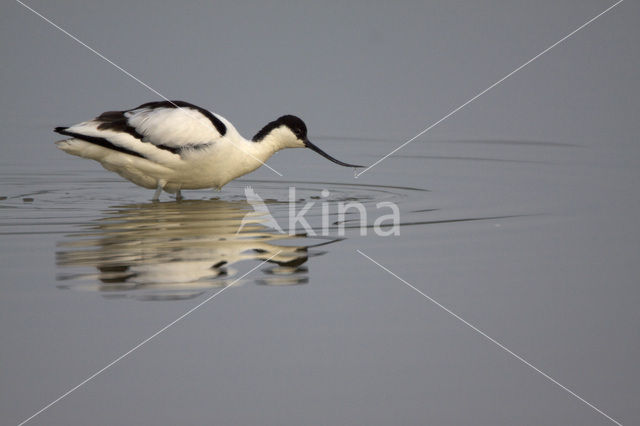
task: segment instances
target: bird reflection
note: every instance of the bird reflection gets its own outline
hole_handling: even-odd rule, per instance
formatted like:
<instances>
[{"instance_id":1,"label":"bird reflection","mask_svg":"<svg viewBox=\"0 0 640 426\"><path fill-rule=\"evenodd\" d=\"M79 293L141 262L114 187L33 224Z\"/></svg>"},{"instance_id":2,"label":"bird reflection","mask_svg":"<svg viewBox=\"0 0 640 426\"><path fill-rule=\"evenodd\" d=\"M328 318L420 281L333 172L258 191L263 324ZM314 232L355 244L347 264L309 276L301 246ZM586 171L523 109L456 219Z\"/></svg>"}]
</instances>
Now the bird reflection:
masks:
<instances>
[{"instance_id":1,"label":"bird reflection","mask_svg":"<svg viewBox=\"0 0 640 426\"><path fill-rule=\"evenodd\" d=\"M263 223L274 218L256 214L250 203L243 201L226 201L215 199L176 202L136 204L111 207L102 218L80 225L81 230L67 236L58 244L57 265L61 268L92 267L92 273L61 273L58 280L77 282L58 286L62 288L99 291L107 298L133 298L139 300L179 300L197 297L211 288L242 284L251 281L257 284L275 286L304 284L308 282L308 269L305 265L310 257L325 254L314 249L339 240L315 241L303 235L290 235L273 231ZM260 269L240 281L237 264L243 261L268 261Z\"/></svg>"}]
</instances>

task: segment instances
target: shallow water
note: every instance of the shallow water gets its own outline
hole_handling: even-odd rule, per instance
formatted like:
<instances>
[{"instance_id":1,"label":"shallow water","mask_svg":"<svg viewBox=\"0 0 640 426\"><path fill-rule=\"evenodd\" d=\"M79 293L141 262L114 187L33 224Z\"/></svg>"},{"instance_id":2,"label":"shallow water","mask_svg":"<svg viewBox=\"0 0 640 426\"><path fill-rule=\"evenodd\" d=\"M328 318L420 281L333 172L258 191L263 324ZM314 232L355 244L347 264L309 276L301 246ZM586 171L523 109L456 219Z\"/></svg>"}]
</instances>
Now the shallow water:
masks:
<instances>
[{"instance_id":1,"label":"shallow water","mask_svg":"<svg viewBox=\"0 0 640 426\"><path fill-rule=\"evenodd\" d=\"M635 364L628 350L612 348L597 356L582 356L604 345L611 333L635 333L633 300L637 295L637 230L624 225L632 222L639 202L620 191L633 190L625 160L605 162L594 147L541 141L442 141L416 144L411 155L396 155L357 179L317 157L302 170L276 157L271 165L301 179L277 179L267 171L232 182L221 191L187 191L179 203L164 193L160 202L146 201L152 192L134 186L88 162L60 156L61 162L79 171L39 170L3 165L0 216L4 283L2 309L5 344L2 356L13 368L3 370L3 382L14 384L4 409L15 421L64 392L223 287L232 287L98 377L41 416L43 424L82 423L98 414L105 424L127 422L132 411L145 410L144 424L169 421L238 423L277 422L310 417L325 422L418 423L433 409L437 424L473 423L473 417L497 419L491 403L497 398L512 412L534 417L543 406L554 414L547 418L596 424L602 420L592 410L360 255L358 249L551 375L613 409L630 397L603 391L602 383L618 374L620 363ZM372 232L379 202L394 202L400 209L400 235L381 237ZM278 225L287 230L290 186L295 186L296 209L314 202L306 216L316 235L301 229L293 236L273 228ZM366 235L361 235L357 211L346 214L342 235L336 204L352 201L366 205ZM244 193L248 187L264 201L277 225L255 210ZM144 392L149 386L164 389L158 393L175 404L170 410L158 409L156 396ZM391 143L367 140L371 158L384 155ZM476 416L455 411L458 404L478 405ZM322 233L322 202L329 206L329 228ZM333 148L341 158L359 157L355 149ZM99 401L105 398L121 406L115 412ZM320 177L329 169L340 176L329 181ZM617 376L620 388L631 386L631 379ZM392 400L392 412L375 408ZM237 410L240 397L253 408ZM118 398L123 386L132 398Z\"/></svg>"}]
</instances>

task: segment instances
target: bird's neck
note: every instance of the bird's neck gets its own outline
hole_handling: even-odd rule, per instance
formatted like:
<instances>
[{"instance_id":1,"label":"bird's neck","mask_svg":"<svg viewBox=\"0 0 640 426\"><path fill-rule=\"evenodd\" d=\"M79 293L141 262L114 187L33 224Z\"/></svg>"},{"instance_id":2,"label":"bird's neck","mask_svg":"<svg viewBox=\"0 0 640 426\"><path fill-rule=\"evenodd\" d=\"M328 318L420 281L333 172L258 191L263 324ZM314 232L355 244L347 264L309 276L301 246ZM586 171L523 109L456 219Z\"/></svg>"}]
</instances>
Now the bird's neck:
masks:
<instances>
[{"instance_id":1,"label":"bird's neck","mask_svg":"<svg viewBox=\"0 0 640 426\"><path fill-rule=\"evenodd\" d=\"M253 142L258 148L259 151L270 152L269 156L278 151L287 148L298 147L295 140L291 138L291 133L281 128L273 129L258 141Z\"/></svg>"},{"instance_id":2,"label":"bird's neck","mask_svg":"<svg viewBox=\"0 0 640 426\"><path fill-rule=\"evenodd\" d=\"M259 141L244 140L242 144L244 153L255 160L259 160L258 166L265 162L274 154L282 148L280 145L280 141L278 137L274 135L268 135Z\"/></svg>"}]
</instances>

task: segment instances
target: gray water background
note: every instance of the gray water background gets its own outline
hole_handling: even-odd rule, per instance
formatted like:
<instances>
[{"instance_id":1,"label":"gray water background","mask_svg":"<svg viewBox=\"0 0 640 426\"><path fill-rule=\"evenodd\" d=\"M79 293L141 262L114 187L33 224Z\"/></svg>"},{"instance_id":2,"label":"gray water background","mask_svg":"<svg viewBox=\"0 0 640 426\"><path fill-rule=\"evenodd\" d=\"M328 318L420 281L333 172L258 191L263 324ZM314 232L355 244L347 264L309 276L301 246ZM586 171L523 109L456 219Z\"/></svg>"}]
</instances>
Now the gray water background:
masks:
<instances>
[{"instance_id":1,"label":"gray water background","mask_svg":"<svg viewBox=\"0 0 640 426\"><path fill-rule=\"evenodd\" d=\"M640 423L640 325L639 128L640 5L628 0L356 180L351 172L302 149L281 152L268 162L283 175L282 179L264 167L221 191L188 191L181 206L164 197L165 216L148 202L152 194L103 170L99 165L57 151L51 128L88 119L103 111L135 106L158 97L17 3L3 2L0 20L2 154L0 164L0 330L0 423L17 424L221 288L225 280L211 277L184 290L124 284L120 287L104 286L97 271L110 247L139 242L147 254L165 253L170 239L181 258L191 259L192 234L167 233L158 246L148 217L172 226L198 214L200 230L215 240L220 211L243 211L243 189L247 184L278 207L290 185L298 185L302 200L311 201L327 188L335 201L354 198L370 206L387 199L400 205L403 224L400 237L362 236L350 229L346 239L315 247L328 240L297 239L284 244L302 247L309 259L291 272L264 266L31 421L33 425L216 424L608 425L614 424L355 252L360 249L626 426ZM228 117L246 137L280 114L295 113L307 122L312 140L342 160L370 164L609 6L604 1L480 1L307 3L31 1L27 3L171 99L185 99ZM255 254L234 264L228 279L239 277L261 261ZM138 258L121 261L120 269L146 264Z\"/></svg>"}]
</instances>

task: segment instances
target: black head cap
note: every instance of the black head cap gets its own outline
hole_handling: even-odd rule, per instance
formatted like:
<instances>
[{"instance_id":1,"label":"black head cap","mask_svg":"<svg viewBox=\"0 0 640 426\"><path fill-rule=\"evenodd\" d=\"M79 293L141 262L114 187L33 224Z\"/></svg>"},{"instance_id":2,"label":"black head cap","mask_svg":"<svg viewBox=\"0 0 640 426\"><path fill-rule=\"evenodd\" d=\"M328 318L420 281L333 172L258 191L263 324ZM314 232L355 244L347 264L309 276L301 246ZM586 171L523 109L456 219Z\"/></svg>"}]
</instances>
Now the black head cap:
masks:
<instances>
[{"instance_id":1,"label":"black head cap","mask_svg":"<svg viewBox=\"0 0 640 426\"><path fill-rule=\"evenodd\" d=\"M253 141L258 142L268 135L271 131L281 126L287 126L294 134L299 139L304 141L307 137L307 128L302 119L292 115L284 115L266 125L252 138Z\"/></svg>"}]
</instances>

